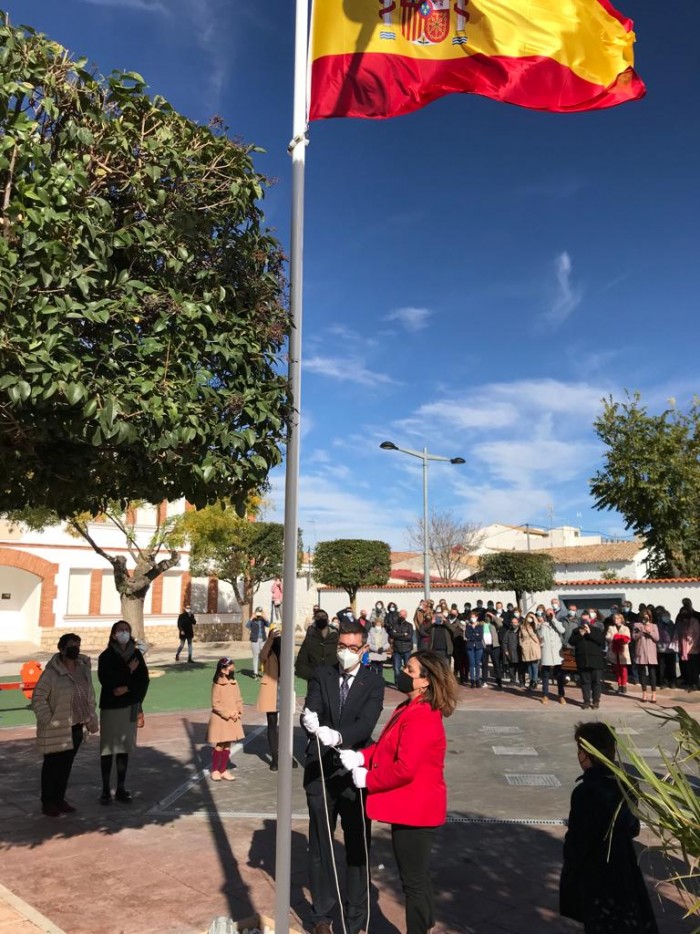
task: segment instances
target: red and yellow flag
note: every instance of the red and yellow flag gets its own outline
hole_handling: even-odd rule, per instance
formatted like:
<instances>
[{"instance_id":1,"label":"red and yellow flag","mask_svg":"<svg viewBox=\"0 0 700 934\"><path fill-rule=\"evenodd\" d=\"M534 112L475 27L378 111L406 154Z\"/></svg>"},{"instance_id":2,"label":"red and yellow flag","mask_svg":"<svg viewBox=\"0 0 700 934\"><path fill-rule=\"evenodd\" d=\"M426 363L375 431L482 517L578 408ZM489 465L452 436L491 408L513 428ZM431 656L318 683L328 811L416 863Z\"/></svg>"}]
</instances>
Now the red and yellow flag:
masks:
<instances>
[{"instance_id":1,"label":"red and yellow flag","mask_svg":"<svg viewBox=\"0 0 700 934\"><path fill-rule=\"evenodd\" d=\"M310 120L334 117L388 118L411 112L448 93L473 93L532 109L561 112L601 109L643 97L646 87L633 69L633 24L613 7L610 0L314 0L312 19Z\"/></svg>"}]
</instances>

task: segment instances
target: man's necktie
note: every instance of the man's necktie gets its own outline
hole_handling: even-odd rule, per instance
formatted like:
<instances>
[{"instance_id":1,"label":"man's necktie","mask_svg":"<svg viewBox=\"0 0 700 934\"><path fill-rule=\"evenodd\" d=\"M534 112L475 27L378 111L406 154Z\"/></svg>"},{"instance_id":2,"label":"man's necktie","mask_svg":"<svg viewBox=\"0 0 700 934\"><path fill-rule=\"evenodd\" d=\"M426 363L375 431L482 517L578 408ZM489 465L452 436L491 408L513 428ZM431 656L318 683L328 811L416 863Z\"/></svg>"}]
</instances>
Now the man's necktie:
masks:
<instances>
[{"instance_id":1,"label":"man's necktie","mask_svg":"<svg viewBox=\"0 0 700 934\"><path fill-rule=\"evenodd\" d=\"M350 677L348 673L343 673L341 682L340 687L340 710L342 711L344 705L347 699L350 687L349 681L349 677Z\"/></svg>"}]
</instances>

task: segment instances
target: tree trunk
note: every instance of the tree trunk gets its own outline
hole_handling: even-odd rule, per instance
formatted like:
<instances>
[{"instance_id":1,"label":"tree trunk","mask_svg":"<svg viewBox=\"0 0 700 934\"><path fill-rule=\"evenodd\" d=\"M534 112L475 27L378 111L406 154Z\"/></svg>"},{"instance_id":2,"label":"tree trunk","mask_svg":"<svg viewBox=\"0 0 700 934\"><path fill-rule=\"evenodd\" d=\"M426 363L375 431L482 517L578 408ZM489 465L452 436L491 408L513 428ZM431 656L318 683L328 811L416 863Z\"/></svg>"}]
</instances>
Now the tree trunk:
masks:
<instances>
[{"instance_id":1,"label":"tree trunk","mask_svg":"<svg viewBox=\"0 0 700 934\"><path fill-rule=\"evenodd\" d=\"M523 612L522 598L523 598L525 591L515 589L516 604L519 610Z\"/></svg>"},{"instance_id":2,"label":"tree trunk","mask_svg":"<svg viewBox=\"0 0 700 934\"><path fill-rule=\"evenodd\" d=\"M145 595L141 596L136 596L128 594L121 594L121 608L122 618L128 622L131 626L133 635L136 641L145 641L144 611Z\"/></svg>"}]
</instances>

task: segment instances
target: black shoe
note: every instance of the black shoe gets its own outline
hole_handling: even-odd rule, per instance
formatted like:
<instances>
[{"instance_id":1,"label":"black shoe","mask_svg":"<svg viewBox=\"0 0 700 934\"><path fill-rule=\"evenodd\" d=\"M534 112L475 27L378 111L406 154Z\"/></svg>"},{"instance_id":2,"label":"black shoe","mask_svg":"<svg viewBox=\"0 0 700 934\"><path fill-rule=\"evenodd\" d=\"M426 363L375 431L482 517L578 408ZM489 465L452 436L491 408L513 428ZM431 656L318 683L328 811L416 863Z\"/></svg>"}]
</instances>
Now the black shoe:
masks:
<instances>
[{"instance_id":1,"label":"black shoe","mask_svg":"<svg viewBox=\"0 0 700 934\"><path fill-rule=\"evenodd\" d=\"M58 807L61 812L65 814L75 813L77 809L64 800Z\"/></svg>"},{"instance_id":2,"label":"black shoe","mask_svg":"<svg viewBox=\"0 0 700 934\"><path fill-rule=\"evenodd\" d=\"M586 710L587 709L591 709L591 705L587 703L584 703L583 702L581 710L582 709Z\"/></svg>"},{"instance_id":3,"label":"black shoe","mask_svg":"<svg viewBox=\"0 0 700 934\"><path fill-rule=\"evenodd\" d=\"M277 761L272 761L269 767L270 771L277 772L278 770L278 765Z\"/></svg>"},{"instance_id":4,"label":"black shoe","mask_svg":"<svg viewBox=\"0 0 700 934\"><path fill-rule=\"evenodd\" d=\"M42 811L43 815L51 817L59 817L62 813L61 809L59 806L51 804L42 805Z\"/></svg>"},{"instance_id":5,"label":"black shoe","mask_svg":"<svg viewBox=\"0 0 700 934\"><path fill-rule=\"evenodd\" d=\"M111 791L107 790L108 791L103 791L99 799L100 803L103 805L111 805L112 799Z\"/></svg>"},{"instance_id":6,"label":"black shoe","mask_svg":"<svg viewBox=\"0 0 700 934\"><path fill-rule=\"evenodd\" d=\"M132 795L126 789L122 788L118 788L115 793L115 800L116 800L122 803L129 804L132 802Z\"/></svg>"},{"instance_id":7,"label":"black shoe","mask_svg":"<svg viewBox=\"0 0 700 934\"><path fill-rule=\"evenodd\" d=\"M187 663L190 664L194 664L194 660L190 658L188 658Z\"/></svg>"},{"instance_id":8,"label":"black shoe","mask_svg":"<svg viewBox=\"0 0 700 934\"><path fill-rule=\"evenodd\" d=\"M599 701L598 703L593 703L592 705L592 709L599 709L600 705Z\"/></svg>"},{"instance_id":9,"label":"black shoe","mask_svg":"<svg viewBox=\"0 0 700 934\"><path fill-rule=\"evenodd\" d=\"M299 766L299 765L296 759L293 758L292 761L292 767L293 769L297 769Z\"/></svg>"}]
</instances>

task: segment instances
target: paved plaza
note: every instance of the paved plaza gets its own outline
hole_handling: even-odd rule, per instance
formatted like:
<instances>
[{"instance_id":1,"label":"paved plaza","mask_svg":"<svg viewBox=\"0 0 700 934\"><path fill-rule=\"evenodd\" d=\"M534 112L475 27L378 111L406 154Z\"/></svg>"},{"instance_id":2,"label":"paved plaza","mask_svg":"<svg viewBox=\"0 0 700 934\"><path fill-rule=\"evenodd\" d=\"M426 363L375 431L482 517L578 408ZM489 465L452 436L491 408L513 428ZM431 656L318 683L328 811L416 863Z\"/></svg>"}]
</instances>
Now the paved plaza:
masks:
<instances>
[{"instance_id":1,"label":"paved plaza","mask_svg":"<svg viewBox=\"0 0 700 934\"><path fill-rule=\"evenodd\" d=\"M48 931L57 934L154 934L158 932L205 933L214 917L224 915L239 919L257 912L273 914L276 777L267 767L264 717L248 705L245 712L246 738L235 750L236 782L212 784L207 778L206 709L149 714L130 768L128 785L136 797L132 805L101 806L97 738L93 738L78 752L68 796L79 809L76 814L53 820L40 815L38 796L40 762L35 750L32 725L0 727L0 932ZM574 724L583 717L577 689L569 689L570 704L545 706L518 691L487 690L462 689L459 710L446 722L449 742L446 775L449 792L449 820L439 835L433 862L439 934L503 932L574 932L582 928L557 916L561 845L571 789L579 772L572 737ZM372 889L371 934L399 934L404 931L402 896L386 827L374 824L371 857ZM604 696L600 716L628 731L641 749L672 748L672 739L630 694L625 698ZM309 918L306 860L306 812L301 769L294 771L292 907L297 928L302 931ZM643 847L652 839L644 834L640 842L641 860L664 934L691 931L672 888L654 884L677 869ZM401 698L388 686L383 719ZM687 695L662 693L662 703L688 703ZM305 739L296 731L295 754L301 761Z\"/></svg>"}]
</instances>

